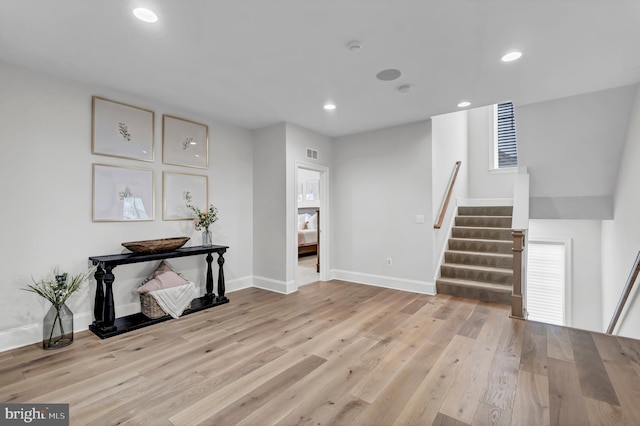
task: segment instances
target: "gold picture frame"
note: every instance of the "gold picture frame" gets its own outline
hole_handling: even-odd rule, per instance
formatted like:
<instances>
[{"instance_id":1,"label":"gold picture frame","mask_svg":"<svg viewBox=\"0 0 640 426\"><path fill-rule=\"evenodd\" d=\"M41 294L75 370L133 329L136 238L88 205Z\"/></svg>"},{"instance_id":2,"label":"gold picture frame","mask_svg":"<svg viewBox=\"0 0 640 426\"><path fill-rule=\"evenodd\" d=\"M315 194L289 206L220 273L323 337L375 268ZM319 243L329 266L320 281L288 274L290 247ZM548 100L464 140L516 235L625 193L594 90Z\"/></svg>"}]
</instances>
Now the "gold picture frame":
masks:
<instances>
[{"instance_id":1,"label":"gold picture frame","mask_svg":"<svg viewBox=\"0 0 640 426\"><path fill-rule=\"evenodd\" d=\"M190 220L195 218L193 211L186 207L188 194L190 198L190 204L200 208L204 211L207 210L208 202L208 177L205 175L163 171L163 220Z\"/></svg>"},{"instance_id":2,"label":"gold picture frame","mask_svg":"<svg viewBox=\"0 0 640 426\"><path fill-rule=\"evenodd\" d=\"M141 221L153 221L155 217L155 184L153 170L133 167L125 167L93 163L93 205L92 209L94 222Z\"/></svg>"},{"instance_id":3,"label":"gold picture frame","mask_svg":"<svg viewBox=\"0 0 640 426\"><path fill-rule=\"evenodd\" d=\"M137 160L141 161L154 162L154 127L155 115L153 111L114 101L97 96L92 96L92 153L98 155Z\"/></svg>"},{"instance_id":4,"label":"gold picture frame","mask_svg":"<svg viewBox=\"0 0 640 426\"><path fill-rule=\"evenodd\" d=\"M204 169L208 169L208 126L197 122L169 115L163 115L163 163L165 164Z\"/></svg>"}]
</instances>

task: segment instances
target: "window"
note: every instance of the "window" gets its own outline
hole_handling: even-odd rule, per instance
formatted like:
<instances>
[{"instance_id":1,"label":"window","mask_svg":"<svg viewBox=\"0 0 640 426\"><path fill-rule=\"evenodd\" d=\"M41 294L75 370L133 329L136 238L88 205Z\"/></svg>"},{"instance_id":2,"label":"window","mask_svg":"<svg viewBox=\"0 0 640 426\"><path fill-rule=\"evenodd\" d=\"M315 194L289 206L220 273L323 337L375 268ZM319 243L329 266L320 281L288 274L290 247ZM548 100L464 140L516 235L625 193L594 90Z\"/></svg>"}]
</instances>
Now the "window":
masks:
<instances>
[{"instance_id":1,"label":"window","mask_svg":"<svg viewBox=\"0 0 640 426\"><path fill-rule=\"evenodd\" d=\"M493 168L497 169L516 168L518 165L516 135L515 118L513 105L511 102L501 103L496 105L495 122L495 137L494 160Z\"/></svg>"},{"instance_id":2,"label":"window","mask_svg":"<svg viewBox=\"0 0 640 426\"><path fill-rule=\"evenodd\" d=\"M566 272L571 270L568 264L570 260L570 241L535 240L529 240L527 258L526 301L527 319L547 323L559 325L569 325L567 321L570 308L569 301L571 296L570 275Z\"/></svg>"}]
</instances>

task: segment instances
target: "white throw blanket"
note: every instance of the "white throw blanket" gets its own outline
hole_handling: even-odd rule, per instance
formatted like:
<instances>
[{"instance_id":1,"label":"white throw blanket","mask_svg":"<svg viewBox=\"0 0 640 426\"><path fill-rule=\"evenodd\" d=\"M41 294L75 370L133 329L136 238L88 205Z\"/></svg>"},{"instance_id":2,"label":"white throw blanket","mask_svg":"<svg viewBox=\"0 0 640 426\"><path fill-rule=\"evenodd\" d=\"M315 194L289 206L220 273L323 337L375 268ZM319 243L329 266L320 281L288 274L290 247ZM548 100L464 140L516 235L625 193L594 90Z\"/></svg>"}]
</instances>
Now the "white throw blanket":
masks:
<instances>
[{"instance_id":1,"label":"white throw blanket","mask_svg":"<svg viewBox=\"0 0 640 426\"><path fill-rule=\"evenodd\" d=\"M181 316L183 312L189 304L197 295L197 291L193 282L190 282L184 285L157 290L149 292L149 293L156 301L161 308L168 314L177 319Z\"/></svg>"}]
</instances>

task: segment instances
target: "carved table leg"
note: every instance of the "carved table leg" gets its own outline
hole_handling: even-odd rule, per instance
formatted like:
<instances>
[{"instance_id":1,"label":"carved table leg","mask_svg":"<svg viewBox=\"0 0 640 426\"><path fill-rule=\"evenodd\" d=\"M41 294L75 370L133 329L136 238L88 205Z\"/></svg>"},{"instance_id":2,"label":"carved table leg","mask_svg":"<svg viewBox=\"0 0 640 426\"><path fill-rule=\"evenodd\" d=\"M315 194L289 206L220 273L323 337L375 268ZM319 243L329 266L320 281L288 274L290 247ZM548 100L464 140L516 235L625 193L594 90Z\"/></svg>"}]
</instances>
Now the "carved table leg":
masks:
<instances>
[{"instance_id":1,"label":"carved table leg","mask_svg":"<svg viewBox=\"0 0 640 426\"><path fill-rule=\"evenodd\" d=\"M104 307L104 301L103 280L105 273L101 266L102 265L98 265L94 275L96 282L96 289L94 307L94 317L95 319L93 323L95 327L101 328L103 323Z\"/></svg>"},{"instance_id":2,"label":"carved table leg","mask_svg":"<svg viewBox=\"0 0 640 426\"><path fill-rule=\"evenodd\" d=\"M112 272L113 266L107 264L106 268L106 272L104 276L105 292L104 306L103 321L103 326L102 330L106 332L115 331L116 327L114 326L115 318L115 310L112 286L115 278Z\"/></svg>"},{"instance_id":3,"label":"carved table leg","mask_svg":"<svg viewBox=\"0 0 640 426\"><path fill-rule=\"evenodd\" d=\"M208 253L206 257L207 264L206 283L206 292L205 297L208 298L212 298L216 295L213 294L213 286L212 265L213 257L211 253Z\"/></svg>"},{"instance_id":4,"label":"carved table leg","mask_svg":"<svg viewBox=\"0 0 640 426\"><path fill-rule=\"evenodd\" d=\"M217 262L219 266L219 271L217 287L218 295L217 300L220 301L225 300L229 300L225 296L225 280L224 276L223 267L225 260L223 256L224 251L220 251Z\"/></svg>"}]
</instances>

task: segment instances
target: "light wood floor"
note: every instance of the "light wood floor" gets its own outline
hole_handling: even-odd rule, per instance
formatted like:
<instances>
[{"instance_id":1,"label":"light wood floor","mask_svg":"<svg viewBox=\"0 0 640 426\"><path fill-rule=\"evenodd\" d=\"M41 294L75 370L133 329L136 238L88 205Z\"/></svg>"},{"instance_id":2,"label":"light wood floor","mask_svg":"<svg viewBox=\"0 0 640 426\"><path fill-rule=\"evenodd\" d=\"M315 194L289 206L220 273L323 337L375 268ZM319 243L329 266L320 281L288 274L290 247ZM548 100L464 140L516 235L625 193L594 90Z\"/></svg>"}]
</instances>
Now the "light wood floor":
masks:
<instances>
[{"instance_id":1,"label":"light wood floor","mask_svg":"<svg viewBox=\"0 0 640 426\"><path fill-rule=\"evenodd\" d=\"M57 351L44 351L35 345L0 353L0 402L70 403L71 425L139 424L144 425L270 425L274 424L409 425L531 425L640 424L640 345L638 341L536 323L509 319L506 307L445 296L429 296L336 281L303 286L298 293L285 296L252 288L229 294L230 304L101 341L89 332L77 333L73 345Z\"/></svg>"}]
</instances>

